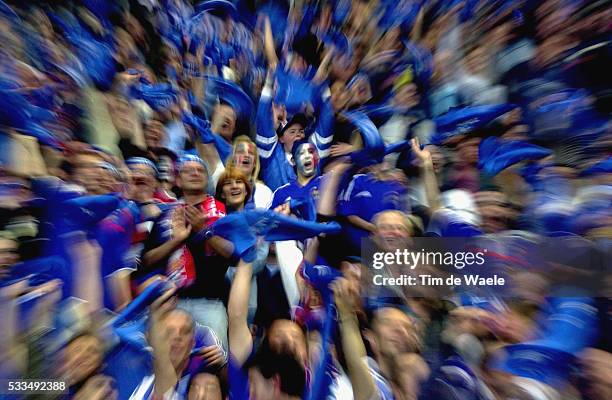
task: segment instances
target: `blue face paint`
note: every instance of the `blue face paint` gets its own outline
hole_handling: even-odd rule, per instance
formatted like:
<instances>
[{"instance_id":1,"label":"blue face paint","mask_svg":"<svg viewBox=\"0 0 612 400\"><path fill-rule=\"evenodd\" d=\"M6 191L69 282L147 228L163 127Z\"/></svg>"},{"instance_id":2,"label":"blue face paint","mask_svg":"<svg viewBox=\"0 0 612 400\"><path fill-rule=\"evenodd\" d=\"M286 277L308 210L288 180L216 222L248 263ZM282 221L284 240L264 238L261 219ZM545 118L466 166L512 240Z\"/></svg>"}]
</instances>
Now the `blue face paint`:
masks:
<instances>
[{"instance_id":1,"label":"blue face paint","mask_svg":"<svg viewBox=\"0 0 612 400\"><path fill-rule=\"evenodd\" d=\"M318 153L316 148L313 144L309 143L305 143L300 145L296 151L294 156L296 165L298 172L301 176L308 177L315 175L318 167L319 162L319 158Z\"/></svg>"}]
</instances>

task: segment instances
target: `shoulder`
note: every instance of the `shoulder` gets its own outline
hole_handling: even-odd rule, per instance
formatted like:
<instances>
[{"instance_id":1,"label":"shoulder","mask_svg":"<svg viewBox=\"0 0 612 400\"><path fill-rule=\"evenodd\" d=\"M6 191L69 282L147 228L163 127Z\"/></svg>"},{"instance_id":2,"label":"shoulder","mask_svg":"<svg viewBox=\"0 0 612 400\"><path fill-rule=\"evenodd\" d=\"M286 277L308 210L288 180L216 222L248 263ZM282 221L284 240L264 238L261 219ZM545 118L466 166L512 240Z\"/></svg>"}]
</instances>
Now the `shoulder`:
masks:
<instances>
[{"instance_id":1,"label":"shoulder","mask_svg":"<svg viewBox=\"0 0 612 400\"><path fill-rule=\"evenodd\" d=\"M262 182L258 181L255 184L255 189L257 194L260 195L265 196L269 196L271 197L273 193L271 189L266 185Z\"/></svg>"}]
</instances>

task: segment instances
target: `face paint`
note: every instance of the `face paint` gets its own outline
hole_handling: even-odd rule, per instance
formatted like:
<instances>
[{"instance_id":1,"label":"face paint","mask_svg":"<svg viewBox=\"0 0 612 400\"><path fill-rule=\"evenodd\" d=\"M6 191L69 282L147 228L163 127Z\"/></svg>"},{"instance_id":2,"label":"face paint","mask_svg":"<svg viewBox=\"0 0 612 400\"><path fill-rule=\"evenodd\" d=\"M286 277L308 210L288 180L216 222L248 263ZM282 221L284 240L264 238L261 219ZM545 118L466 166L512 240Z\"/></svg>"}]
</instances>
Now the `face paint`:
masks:
<instances>
[{"instance_id":1,"label":"face paint","mask_svg":"<svg viewBox=\"0 0 612 400\"><path fill-rule=\"evenodd\" d=\"M245 142L241 142L236 145L234 152L234 156L233 159L234 165L244 172L247 176L251 175L255 166L255 150L253 145Z\"/></svg>"},{"instance_id":2,"label":"face paint","mask_svg":"<svg viewBox=\"0 0 612 400\"><path fill-rule=\"evenodd\" d=\"M319 160L318 154L316 149L313 144L307 143L309 144L304 144L299 147L296 153L296 163L297 169L299 174L305 177L311 177L316 173Z\"/></svg>"}]
</instances>

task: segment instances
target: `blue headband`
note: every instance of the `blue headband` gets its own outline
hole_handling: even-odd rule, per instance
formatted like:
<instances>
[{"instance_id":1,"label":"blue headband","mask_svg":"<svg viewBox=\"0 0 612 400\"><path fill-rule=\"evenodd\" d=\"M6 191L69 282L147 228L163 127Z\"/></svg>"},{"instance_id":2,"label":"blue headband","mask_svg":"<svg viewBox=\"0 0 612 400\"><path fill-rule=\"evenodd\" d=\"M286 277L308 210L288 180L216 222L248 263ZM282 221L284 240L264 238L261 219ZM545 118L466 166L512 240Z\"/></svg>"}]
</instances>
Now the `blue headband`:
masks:
<instances>
[{"instance_id":1,"label":"blue headband","mask_svg":"<svg viewBox=\"0 0 612 400\"><path fill-rule=\"evenodd\" d=\"M195 155L191 154L184 154L178 159L177 164L177 170L180 170L179 171L183 168L186 163L191 162L196 162L202 165L202 166L206 167L206 165L203 160L199 157Z\"/></svg>"},{"instance_id":2,"label":"blue headband","mask_svg":"<svg viewBox=\"0 0 612 400\"><path fill-rule=\"evenodd\" d=\"M127 166L140 165L145 165L151 168L157 176L158 171L154 163L150 160L146 158L142 157L132 157L127 160L126 163Z\"/></svg>"}]
</instances>

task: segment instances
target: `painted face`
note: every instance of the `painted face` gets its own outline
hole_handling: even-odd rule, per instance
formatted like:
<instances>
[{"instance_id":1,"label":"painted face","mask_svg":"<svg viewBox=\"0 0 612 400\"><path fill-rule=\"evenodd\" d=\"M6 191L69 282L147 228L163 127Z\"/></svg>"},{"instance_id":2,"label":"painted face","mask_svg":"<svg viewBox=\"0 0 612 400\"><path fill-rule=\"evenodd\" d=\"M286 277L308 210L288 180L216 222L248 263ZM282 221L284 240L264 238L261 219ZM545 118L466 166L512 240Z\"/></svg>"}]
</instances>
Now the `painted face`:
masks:
<instances>
[{"instance_id":1,"label":"painted face","mask_svg":"<svg viewBox=\"0 0 612 400\"><path fill-rule=\"evenodd\" d=\"M244 142L240 142L235 146L233 161L235 166L240 170L247 176L251 176L255 167L256 155L256 151L255 146L251 143Z\"/></svg>"},{"instance_id":2,"label":"painted face","mask_svg":"<svg viewBox=\"0 0 612 400\"><path fill-rule=\"evenodd\" d=\"M306 177L312 177L316 172L319 161L317 150L313 144L308 143L306 144L302 144L298 149L296 153L296 164L299 174Z\"/></svg>"}]
</instances>

